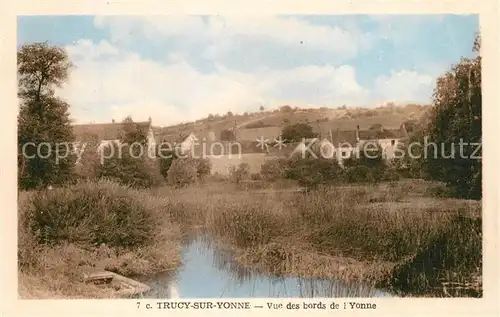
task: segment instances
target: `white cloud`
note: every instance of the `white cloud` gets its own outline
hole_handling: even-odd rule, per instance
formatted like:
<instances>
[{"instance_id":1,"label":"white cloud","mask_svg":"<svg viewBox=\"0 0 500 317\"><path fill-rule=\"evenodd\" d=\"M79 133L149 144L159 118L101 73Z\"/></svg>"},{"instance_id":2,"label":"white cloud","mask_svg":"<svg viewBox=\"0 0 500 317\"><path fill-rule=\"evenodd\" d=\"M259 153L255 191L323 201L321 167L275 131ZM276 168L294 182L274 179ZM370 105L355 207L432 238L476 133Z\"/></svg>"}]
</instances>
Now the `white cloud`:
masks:
<instances>
[{"instance_id":1,"label":"white cloud","mask_svg":"<svg viewBox=\"0 0 500 317\"><path fill-rule=\"evenodd\" d=\"M431 97L432 90L435 85L435 78L431 76L420 74L414 71L405 71L392 72L390 76L381 76L376 79L374 91L381 99L398 101L399 102L411 102L417 100L427 99L425 96Z\"/></svg>"},{"instance_id":2,"label":"white cloud","mask_svg":"<svg viewBox=\"0 0 500 317\"><path fill-rule=\"evenodd\" d=\"M170 16L138 17L117 17L109 16L96 18L94 24L100 28L105 28L110 31L112 42L128 45L133 45L145 40L159 42L168 38L169 53L176 54L175 50L180 50L185 53L192 52L193 46L202 44L203 48L199 53L200 57L215 61L220 64L238 64L232 60L246 54L246 63L252 63L248 67L258 67L262 64L275 62L274 57L277 51L283 56L296 54L303 57L307 54L321 54L335 57L339 63L349 58L355 57L359 51L370 47L373 36L355 31L349 31L336 26L332 27L312 24L304 20L272 16L238 16L230 17L208 16Z\"/></svg>"},{"instance_id":3,"label":"white cloud","mask_svg":"<svg viewBox=\"0 0 500 317\"><path fill-rule=\"evenodd\" d=\"M341 57L352 57L356 55L363 42L354 35L338 27L330 27L314 25L304 21L267 16L262 17L238 17L230 18L210 17L208 32L214 41L211 47L210 55L215 58L227 51L231 51L234 44L238 42L239 36L250 35L254 38L262 38L290 47L307 47L308 50L326 51Z\"/></svg>"},{"instance_id":4,"label":"white cloud","mask_svg":"<svg viewBox=\"0 0 500 317\"><path fill-rule=\"evenodd\" d=\"M100 58L104 56L115 56L119 54L119 50L111 45L106 41L101 41L97 44L94 44L91 40L82 39L77 42L75 46L66 47L68 53L73 59L94 58Z\"/></svg>"},{"instance_id":5,"label":"white cloud","mask_svg":"<svg viewBox=\"0 0 500 317\"><path fill-rule=\"evenodd\" d=\"M72 114L79 122L120 120L131 114L135 120L145 120L151 115L159 125L195 119L208 113L224 113L230 110L235 111L256 101L256 92L234 80L217 74L202 74L185 62L180 60L173 64L165 64L140 59L137 55L121 51L111 59L105 58L109 48L101 43L90 48L93 53L88 55L79 53L89 48L89 41L81 41L66 49L77 67L72 71L69 82L58 93L72 105Z\"/></svg>"}]
</instances>

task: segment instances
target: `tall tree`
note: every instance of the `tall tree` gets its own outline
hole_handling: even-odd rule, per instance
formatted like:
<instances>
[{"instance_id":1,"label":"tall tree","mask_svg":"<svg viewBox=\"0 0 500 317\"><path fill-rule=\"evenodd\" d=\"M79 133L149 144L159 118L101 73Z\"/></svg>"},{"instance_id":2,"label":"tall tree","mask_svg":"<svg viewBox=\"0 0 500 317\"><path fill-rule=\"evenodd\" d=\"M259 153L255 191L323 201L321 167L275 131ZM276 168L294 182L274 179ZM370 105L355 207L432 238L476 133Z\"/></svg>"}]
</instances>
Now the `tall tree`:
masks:
<instances>
[{"instance_id":1,"label":"tall tree","mask_svg":"<svg viewBox=\"0 0 500 317\"><path fill-rule=\"evenodd\" d=\"M112 179L122 184L140 188L147 188L159 184L163 179L160 170L159 160L154 157L150 157L148 153L147 142L147 136L143 129L128 116L122 121L122 129L120 139L121 144L113 143L108 147L104 147L101 154L104 159L102 163L97 170L97 177L108 178Z\"/></svg>"},{"instance_id":2,"label":"tall tree","mask_svg":"<svg viewBox=\"0 0 500 317\"><path fill-rule=\"evenodd\" d=\"M54 87L60 87L67 79L72 65L66 53L62 48L44 43L35 43L22 46L17 53L18 75L18 95L20 102L20 106L18 118L18 178L20 188L34 188L51 184L58 184L69 180L72 175L75 158L71 151L74 137L69 116L69 105L55 96Z\"/></svg>"},{"instance_id":3,"label":"tall tree","mask_svg":"<svg viewBox=\"0 0 500 317\"><path fill-rule=\"evenodd\" d=\"M288 142L300 142L304 139L313 138L317 137L317 134L313 131L313 127L305 123L296 123L298 124L289 125L282 129L282 138Z\"/></svg>"},{"instance_id":4,"label":"tall tree","mask_svg":"<svg viewBox=\"0 0 500 317\"><path fill-rule=\"evenodd\" d=\"M429 175L436 179L446 182L457 196L478 199L482 197L482 163L480 150L476 152L482 139L482 124L481 57L479 53L480 47L480 35L475 38L473 49L477 54L473 59L463 58L446 73L438 79L434 95L434 104L428 129L429 140L438 145L437 155L433 154L432 147L428 149L428 156L425 163ZM467 145L460 145L461 141Z\"/></svg>"}]
</instances>

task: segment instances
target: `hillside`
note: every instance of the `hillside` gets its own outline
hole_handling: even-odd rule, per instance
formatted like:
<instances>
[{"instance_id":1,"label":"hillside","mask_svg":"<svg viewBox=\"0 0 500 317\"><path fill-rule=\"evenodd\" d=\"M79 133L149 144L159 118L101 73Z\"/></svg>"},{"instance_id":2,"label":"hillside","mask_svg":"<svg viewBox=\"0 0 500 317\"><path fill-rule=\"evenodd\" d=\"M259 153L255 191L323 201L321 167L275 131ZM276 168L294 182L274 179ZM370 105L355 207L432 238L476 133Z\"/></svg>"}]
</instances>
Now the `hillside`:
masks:
<instances>
[{"instance_id":1,"label":"hillside","mask_svg":"<svg viewBox=\"0 0 500 317\"><path fill-rule=\"evenodd\" d=\"M304 109L285 106L278 110L220 116L214 115L192 122L175 125L162 128L157 131L160 137L167 140L182 138L192 133L201 138L214 138L218 140L223 130L246 130L260 128L277 128L281 129L287 125L299 123L309 123L317 133L325 134L330 130L354 130L358 126L362 129L368 129L371 125L380 124L387 128L399 128L403 122L411 120L420 121L428 112L431 106L410 104L405 106L390 105L376 108L349 108L345 107L335 108Z\"/></svg>"}]
</instances>

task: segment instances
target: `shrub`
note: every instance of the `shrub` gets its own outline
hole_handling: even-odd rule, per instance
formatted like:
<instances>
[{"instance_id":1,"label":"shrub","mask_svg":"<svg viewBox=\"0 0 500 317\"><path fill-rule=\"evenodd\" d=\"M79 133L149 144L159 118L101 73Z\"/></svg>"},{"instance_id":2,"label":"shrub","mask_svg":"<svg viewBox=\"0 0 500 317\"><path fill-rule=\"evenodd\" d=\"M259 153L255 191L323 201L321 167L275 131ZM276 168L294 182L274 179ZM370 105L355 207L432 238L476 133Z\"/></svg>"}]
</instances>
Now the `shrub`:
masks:
<instances>
[{"instance_id":1,"label":"shrub","mask_svg":"<svg viewBox=\"0 0 500 317\"><path fill-rule=\"evenodd\" d=\"M385 166L385 162L383 158L383 150L378 142L368 141L362 145L359 153L359 157L357 163L359 165L364 165L362 166L381 168Z\"/></svg>"},{"instance_id":2,"label":"shrub","mask_svg":"<svg viewBox=\"0 0 500 317\"><path fill-rule=\"evenodd\" d=\"M300 185L310 189L315 188L319 185L329 183L338 182L340 179L342 171L335 160L318 158L317 159L311 158L307 158L301 159L290 160L287 173L287 177L297 180Z\"/></svg>"},{"instance_id":3,"label":"shrub","mask_svg":"<svg viewBox=\"0 0 500 317\"><path fill-rule=\"evenodd\" d=\"M384 181L396 181L401 179L401 175L396 168L388 168L388 169L384 169L381 174L381 180Z\"/></svg>"},{"instance_id":4,"label":"shrub","mask_svg":"<svg viewBox=\"0 0 500 317\"><path fill-rule=\"evenodd\" d=\"M114 142L108 146L104 147L100 149L102 157L106 158L99 167L97 175L101 178L109 178L118 182L123 185L141 188L148 188L162 183L163 178L160 172L160 168L159 161L153 158L148 155L147 140L146 132L142 129L133 121L131 117L128 117L123 120L120 135L119 144ZM140 144L140 147L135 146Z\"/></svg>"},{"instance_id":5,"label":"shrub","mask_svg":"<svg viewBox=\"0 0 500 317\"><path fill-rule=\"evenodd\" d=\"M210 160L207 158L198 158L200 159L195 159L197 164L197 176L199 179L203 179L207 176L210 175L212 165L211 164Z\"/></svg>"},{"instance_id":6,"label":"shrub","mask_svg":"<svg viewBox=\"0 0 500 317\"><path fill-rule=\"evenodd\" d=\"M88 181L82 181L73 186L57 188L50 191L36 191L20 209L20 224L27 228L38 243L53 245L67 242L82 245L99 245L103 243L112 247L127 248L143 245L150 242L155 233L156 210L161 207L148 203L151 197L130 188L124 187L108 181L100 181L96 183Z\"/></svg>"},{"instance_id":7,"label":"shrub","mask_svg":"<svg viewBox=\"0 0 500 317\"><path fill-rule=\"evenodd\" d=\"M370 168L362 165L357 165L359 166L353 166L346 169L344 173L344 180L349 183L365 182L369 182L374 181L372 172Z\"/></svg>"},{"instance_id":8,"label":"shrub","mask_svg":"<svg viewBox=\"0 0 500 317\"><path fill-rule=\"evenodd\" d=\"M236 138L235 133L231 130L226 129L222 131L221 131L220 135L220 139L223 141L232 141L236 140Z\"/></svg>"},{"instance_id":9,"label":"shrub","mask_svg":"<svg viewBox=\"0 0 500 317\"><path fill-rule=\"evenodd\" d=\"M196 182L198 175L198 162L191 158L180 158L173 161L168 171L168 183L176 187L183 187Z\"/></svg>"},{"instance_id":10,"label":"shrub","mask_svg":"<svg viewBox=\"0 0 500 317\"><path fill-rule=\"evenodd\" d=\"M452 196L452 191L445 185L447 184L438 183L437 184L429 185L425 190L425 195L427 195L433 197L448 197Z\"/></svg>"},{"instance_id":11,"label":"shrub","mask_svg":"<svg viewBox=\"0 0 500 317\"><path fill-rule=\"evenodd\" d=\"M284 128L282 132L282 138L288 142L301 142L305 137L305 139L312 138L316 137L317 135L313 130L312 126L311 126L306 123L296 123L298 124L289 125Z\"/></svg>"},{"instance_id":12,"label":"shrub","mask_svg":"<svg viewBox=\"0 0 500 317\"><path fill-rule=\"evenodd\" d=\"M159 166L160 174L165 178L163 179L168 179L168 170L169 170L172 163L177 157L175 151L176 150L169 149L165 149L161 148L161 144L159 147L158 145L157 153L159 162Z\"/></svg>"},{"instance_id":13,"label":"shrub","mask_svg":"<svg viewBox=\"0 0 500 317\"><path fill-rule=\"evenodd\" d=\"M263 179L267 181L274 181L278 179L283 178L285 175L286 171L283 160L267 160L261 167L261 174Z\"/></svg>"},{"instance_id":14,"label":"shrub","mask_svg":"<svg viewBox=\"0 0 500 317\"><path fill-rule=\"evenodd\" d=\"M250 176L251 179L254 180L261 180L262 178L261 174L259 173L252 173Z\"/></svg>"},{"instance_id":15,"label":"shrub","mask_svg":"<svg viewBox=\"0 0 500 317\"><path fill-rule=\"evenodd\" d=\"M237 167L235 166L231 166L230 171L230 178L233 182L238 183L249 178L250 174L250 167L248 163L242 162L244 163L240 163Z\"/></svg>"},{"instance_id":16,"label":"shrub","mask_svg":"<svg viewBox=\"0 0 500 317\"><path fill-rule=\"evenodd\" d=\"M129 146L124 145L112 144L114 153L119 153L119 147L121 147L121 155L115 155L103 161L103 164L98 167L98 177L103 178L110 179L123 185L138 188L147 188L158 185L162 182L163 177L160 173L159 161L145 156L136 158L130 155L129 150ZM111 147L105 147L102 152L112 151ZM107 158L110 155L105 154Z\"/></svg>"}]
</instances>

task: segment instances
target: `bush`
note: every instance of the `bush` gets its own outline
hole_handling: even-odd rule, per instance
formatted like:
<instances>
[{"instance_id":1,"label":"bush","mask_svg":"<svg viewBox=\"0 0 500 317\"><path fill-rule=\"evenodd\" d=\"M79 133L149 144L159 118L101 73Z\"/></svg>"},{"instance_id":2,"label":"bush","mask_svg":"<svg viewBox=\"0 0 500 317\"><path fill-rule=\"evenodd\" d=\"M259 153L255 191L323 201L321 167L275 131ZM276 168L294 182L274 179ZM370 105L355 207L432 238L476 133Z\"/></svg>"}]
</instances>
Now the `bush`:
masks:
<instances>
[{"instance_id":1,"label":"bush","mask_svg":"<svg viewBox=\"0 0 500 317\"><path fill-rule=\"evenodd\" d=\"M131 156L129 152L129 147L122 145L121 150L122 156L115 155L103 161L103 164L98 167L98 177L103 178L110 179L126 186L130 186L136 188L149 188L161 184L163 178L160 172L159 161L146 156L136 158ZM119 144L113 144L114 149L114 153L119 153ZM112 151L110 147L105 147L102 152ZM107 158L110 155L105 154Z\"/></svg>"},{"instance_id":2,"label":"bush","mask_svg":"<svg viewBox=\"0 0 500 317\"><path fill-rule=\"evenodd\" d=\"M248 163L242 162L244 163L240 163L237 167L235 166L231 166L230 171L230 178L233 182L238 183L249 178L250 174L250 167Z\"/></svg>"},{"instance_id":3,"label":"bush","mask_svg":"<svg viewBox=\"0 0 500 317\"><path fill-rule=\"evenodd\" d=\"M451 197L453 193L452 192L449 187L445 186L447 185L442 183L436 183L438 184L429 185L425 190L425 195L433 197L437 197L441 198L446 197Z\"/></svg>"},{"instance_id":4,"label":"bush","mask_svg":"<svg viewBox=\"0 0 500 317\"><path fill-rule=\"evenodd\" d=\"M49 191L37 191L25 202L20 210L20 223L28 229L38 243L52 245L66 243L64 242L91 246L103 243L112 247L127 248L143 245L150 242L155 233L156 218L154 214L159 207L148 203L149 197L130 188L119 186L115 183L104 181L97 182L83 181L73 186L57 188Z\"/></svg>"},{"instance_id":5,"label":"bush","mask_svg":"<svg viewBox=\"0 0 500 317\"><path fill-rule=\"evenodd\" d=\"M368 182L372 182L376 179L373 178L372 170L368 167L361 165L357 165L359 166L355 166L347 168L344 173L344 180L349 183Z\"/></svg>"},{"instance_id":6,"label":"bush","mask_svg":"<svg viewBox=\"0 0 500 317\"><path fill-rule=\"evenodd\" d=\"M236 137L233 131L231 130L226 129L222 131L221 131L220 135L220 139L223 141L232 141L236 140Z\"/></svg>"},{"instance_id":7,"label":"bush","mask_svg":"<svg viewBox=\"0 0 500 317\"><path fill-rule=\"evenodd\" d=\"M289 125L284 128L282 132L282 138L288 142L302 142L303 139L314 138L318 136L313 130L312 126L311 126L306 123L296 123L298 124Z\"/></svg>"},{"instance_id":8,"label":"bush","mask_svg":"<svg viewBox=\"0 0 500 317\"><path fill-rule=\"evenodd\" d=\"M289 160L289 167L287 172L287 176L298 181L299 185L311 189L315 188L319 185L338 182L340 181L342 171L335 160L316 158L318 159L310 158L303 159Z\"/></svg>"},{"instance_id":9,"label":"bush","mask_svg":"<svg viewBox=\"0 0 500 317\"><path fill-rule=\"evenodd\" d=\"M205 158L201 158L197 159L189 157L182 158L173 160L167 173L167 177L168 183L176 187L183 187L195 183L199 180L203 180L210 174L211 170L211 163L209 159Z\"/></svg>"},{"instance_id":10,"label":"bush","mask_svg":"<svg viewBox=\"0 0 500 317\"><path fill-rule=\"evenodd\" d=\"M169 170L172 163L177 157L174 150L161 148L161 146L158 146L157 150L157 154L159 162L159 166L160 174L165 178L163 179L168 179L168 170Z\"/></svg>"},{"instance_id":11,"label":"bush","mask_svg":"<svg viewBox=\"0 0 500 317\"><path fill-rule=\"evenodd\" d=\"M262 178L261 174L259 173L252 173L250 176L251 179L257 181L257 180L261 180Z\"/></svg>"},{"instance_id":12,"label":"bush","mask_svg":"<svg viewBox=\"0 0 500 317\"><path fill-rule=\"evenodd\" d=\"M197 176L199 179L203 179L207 176L210 175L212 165L211 164L210 160L207 158L198 158L200 159L195 159L197 164Z\"/></svg>"},{"instance_id":13,"label":"bush","mask_svg":"<svg viewBox=\"0 0 500 317\"><path fill-rule=\"evenodd\" d=\"M283 161L279 160L275 159L277 160L268 160L261 166L261 170L260 174L261 174L263 179L267 181L274 181L284 177L286 173L285 165Z\"/></svg>"},{"instance_id":14,"label":"bush","mask_svg":"<svg viewBox=\"0 0 500 317\"><path fill-rule=\"evenodd\" d=\"M191 184L196 183L198 176L198 163L195 159L189 158L180 158L173 161L168 171L168 183L176 187L184 187Z\"/></svg>"},{"instance_id":15,"label":"bush","mask_svg":"<svg viewBox=\"0 0 500 317\"><path fill-rule=\"evenodd\" d=\"M118 182L123 185L141 188L148 188L163 183L163 178L160 172L160 167L159 160L150 157L146 149L148 144L146 132L141 129L130 117L126 117L122 123L123 126L120 132L119 144L114 142L108 146L100 148L100 156L106 158L98 170L98 176L101 178L109 178ZM139 144L140 147L134 146Z\"/></svg>"},{"instance_id":16,"label":"bush","mask_svg":"<svg viewBox=\"0 0 500 317\"><path fill-rule=\"evenodd\" d=\"M401 175L396 168L388 168L388 169L384 169L381 174L381 180L384 181L396 181L401 179Z\"/></svg>"}]
</instances>

